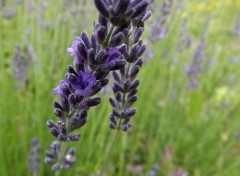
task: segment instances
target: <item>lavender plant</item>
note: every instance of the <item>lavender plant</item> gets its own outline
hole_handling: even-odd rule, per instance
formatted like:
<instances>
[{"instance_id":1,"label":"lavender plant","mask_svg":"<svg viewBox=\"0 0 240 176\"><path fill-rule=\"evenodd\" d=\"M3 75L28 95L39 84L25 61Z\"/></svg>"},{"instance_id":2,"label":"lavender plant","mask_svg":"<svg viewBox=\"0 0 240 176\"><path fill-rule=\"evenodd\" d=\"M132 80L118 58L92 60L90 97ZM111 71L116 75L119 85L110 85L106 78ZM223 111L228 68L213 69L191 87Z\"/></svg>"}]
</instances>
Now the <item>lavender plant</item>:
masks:
<instances>
[{"instance_id":1,"label":"lavender plant","mask_svg":"<svg viewBox=\"0 0 240 176\"><path fill-rule=\"evenodd\" d=\"M16 45L15 47L14 60L13 74L16 80L18 80L16 87L19 88L23 86L27 83L28 78L27 77L26 71L27 71L28 64L24 57L24 55L23 53L20 45Z\"/></svg>"},{"instance_id":2,"label":"lavender plant","mask_svg":"<svg viewBox=\"0 0 240 176\"><path fill-rule=\"evenodd\" d=\"M29 153L29 169L33 176L37 176L38 174L38 172L40 168L40 149L39 142L37 138L33 138L32 141L32 147Z\"/></svg>"},{"instance_id":3,"label":"lavender plant","mask_svg":"<svg viewBox=\"0 0 240 176\"><path fill-rule=\"evenodd\" d=\"M234 27L234 31L233 32L238 38L240 35L240 18L239 15L236 21Z\"/></svg>"},{"instance_id":4,"label":"lavender plant","mask_svg":"<svg viewBox=\"0 0 240 176\"><path fill-rule=\"evenodd\" d=\"M178 51L181 52L185 49L187 49L191 46L192 42L192 39L189 33L187 28L187 24L188 18L186 17L184 17L182 21L181 26L179 38L178 45Z\"/></svg>"},{"instance_id":5,"label":"lavender plant","mask_svg":"<svg viewBox=\"0 0 240 176\"><path fill-rule=\"evenodd\" d=\"M112 112L122 113L120 116L111 115L111 122L110 127L126 130L130 127L129 121L131 116L135 114L136 110L130 110L130 106L137 100L136 94L139 83L135 78L141 67L143 59L139 59L147 47L143 44L140 38L144 28L144 22L150 17L151 13L146 11L149 2L146 0L141 1L135 0L120 0L116 1L98 0L94 0L95 4L99 12L98 22L94 26L94 33L89 37L86 32L82 32L80 36L72 43L72 47L66 49L74 58L73 66L68 66L68 70L64 78L54 90L54 94L60 96L60 101L54 101L54 114L58 117L58 121L48 120L47 125L50 129L51 134L58 139L51 144L51 150L46 151L46 157L45 162L52 165L52 170L55 171L55 175L59 175L61 170L67 170L74 164L76 160L74 156L75 148L68 149L68 141L80 141L81 134L74 132L85 125L88 119L88 112L91 107L97 106L101 102L101 98L95 95L108 83L108 74L113 71L113 76L116 81L113 86L116 97L116 100L110 99L114 108L118 107L118 110ZM120 74L117 72L120 68ZM121 79L119 76L121 73Z\"/></svg>"},{"instance_id":6,"label":"lavender plant","mask_svg":"<svg viewBox=\"0 0 240 176\"><path fill-rule=\"evenodd\" d=\"M204 63L206 56L205 50L206 42L206 36L208 27L209 25L210 17L209 15L206 19L206 20L201 33L201 37L198 45L194 52L194 56L191 65L186 67L186 71L188 78L188 86L189 90L193 91L194 90L198 87L199 79L200 79L200 75L203 69Z\"/></svg>"},{"instance_id":7,"label":"lavender plant","mask_svg":"<svg viewBox=\"0 0 240 176\"><path fill-rule=\"evenodd\" d=\"M171 13L171 11L173 4L172 0L164 0L161 5L161 7L159 13L157 17L157 20L151 24L151 27L148 39L149 37L150 42L156 42L161 39L166 38L167 34L169 30L169 26L167 25L167 21Z\"/></svg>"}]
</instances>

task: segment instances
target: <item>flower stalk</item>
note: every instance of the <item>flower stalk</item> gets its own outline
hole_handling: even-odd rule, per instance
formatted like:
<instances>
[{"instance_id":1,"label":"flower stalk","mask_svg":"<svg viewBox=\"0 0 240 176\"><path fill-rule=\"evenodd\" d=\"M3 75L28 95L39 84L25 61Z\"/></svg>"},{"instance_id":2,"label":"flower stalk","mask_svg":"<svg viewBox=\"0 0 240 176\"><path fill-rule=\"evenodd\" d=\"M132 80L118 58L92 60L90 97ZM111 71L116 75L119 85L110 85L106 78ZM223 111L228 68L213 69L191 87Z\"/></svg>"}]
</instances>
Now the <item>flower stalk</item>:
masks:
<instances>
[{"instance_id":1,"label":"flower stalk","mask_svg":"<svg viewBox=\"0 0 240 176\"><path fill-rule=\"evenodd\" d=\"M136 100L136 89L139 83L138 81L133 82L142 64L141 57L147 47L141 43L140 37L143 31L144 22L150 17L151 13L145 11L149 4L147 0L141 1L123 0L119 0L113 3L113 1L99 0L94 0L95 4L99 12L98 23L94 25L94 33L89 37L86 32L82 32L80 36L72 43L72 46L66 50L74 57L73 66L68 66L66 76L54 90L54 95L60 95L60 101L54 102L54 114L58 117L58 121L48 120L47 124L52 135L58 139L51 144L51 150L46 151L46 157L45 162L52 165L52 170L55 171L55 176L58 176L62 170L68 170L76 161L74 155L77 150L73 147L68 150L68 141L80 141L81 135L74 132L86 124L88 120L88 112L91 108L100 104L101 98L96 95L102 88L108 84L108 76L111 71L115 78L118 71L123 76L119 79L121 83L115 83L114 86L117 94L118 108L113 112L120 110L123 114L114 125L118 130L107 152L106 159L109 154L111 149L114 144L120 129L126 131L129 127L129 117L133 116L136 111L129 108ZM117 90L122 86L121 93ZM111 123L109 127L114 127ZM131 40L130 36L133 36Z\"/></svg>"}]
</instances>

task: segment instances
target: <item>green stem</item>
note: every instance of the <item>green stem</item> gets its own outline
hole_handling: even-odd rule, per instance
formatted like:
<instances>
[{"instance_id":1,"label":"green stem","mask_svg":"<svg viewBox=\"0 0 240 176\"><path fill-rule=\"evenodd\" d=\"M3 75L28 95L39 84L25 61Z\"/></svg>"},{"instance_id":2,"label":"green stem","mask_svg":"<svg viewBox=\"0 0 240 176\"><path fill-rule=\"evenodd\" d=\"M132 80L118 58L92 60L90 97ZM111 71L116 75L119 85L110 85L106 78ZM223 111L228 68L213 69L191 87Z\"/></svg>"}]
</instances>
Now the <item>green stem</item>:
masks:
<instances>
[{"instance_id":1,"label":"green stem","mask_svg":"<svg viewBox=\"0 0 240 176\"><path fill-rule=\"evenodd\" d=\"M112 35L114 28L114 27L112 24L111 27L105 41L104 42L103 46L104 48L108 47L109 42L110 38Z\"/></svg>"},{"instance_id":2,"label":"green stem","mask_svg":"<svg viewBox=\"0 0 240 176\"><path fill-rule=\"evenodd\" d=\"M61 142L60 145L60 153L58 159L58 163L61 163L65 156L66 150L67 150L68 142ZM60 175L60 171L62 170L59 170L55 172L54 176L59 176Z\"/></svg>"},{"instance_id":3,"label":"green stem","mask_svg":"<svg viewBox=\"0 0 240 176\"><path fill-rule=\"evenodd\" d=\"M67 150L68 142L62 141L60 143L60 151L58 157L58 161L56 162L60 164L63 160L65 156L65 154ZM66 135L70 134L68 133L69 131L69 120L67 117L66 121L67 133ZM56 171L54 175L55 176L60 176L61 169L57 171Z\"/></svg>"},{"instance_id":4,"label":"green stem","mask_svg":"<svg viewBox=\"0 0 240 176\"><path fill-rule=\"evenodd\" d=\"M107 161L107 160L112 149L118 137L118 135L120 131L118 128L114 135L112 139L112 141L110 145L108 146L107 153L105 155L105 159L104 157L103 163L101 167L100 172L98 175L99 176L101 176L103 172L102 172L106 165Z\"/></svg>"}]
</instances>

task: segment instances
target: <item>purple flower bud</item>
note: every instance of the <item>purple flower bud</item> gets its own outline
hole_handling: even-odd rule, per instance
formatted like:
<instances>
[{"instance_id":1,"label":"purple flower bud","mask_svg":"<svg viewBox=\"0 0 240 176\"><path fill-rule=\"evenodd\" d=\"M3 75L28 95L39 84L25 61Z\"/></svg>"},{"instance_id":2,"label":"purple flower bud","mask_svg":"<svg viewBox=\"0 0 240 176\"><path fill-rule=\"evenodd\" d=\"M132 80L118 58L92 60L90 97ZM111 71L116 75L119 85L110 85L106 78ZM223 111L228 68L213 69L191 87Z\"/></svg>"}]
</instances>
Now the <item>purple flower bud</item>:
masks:
<instances>
[{"instance_id":1,"label":"purple flower bud","mask_svg":"<svg viewBox=\"0 0 240 176\"><path fill-rule=\"evenodd\" d=\"M138 58L141 57L146 50L146 45L142 45L138 50L137 56Z\"/></svg>"},{"instance_id":2,"label":"purple flower bud","mask_svg":"<svg viewBox=\"0 0 240 176\"><path fill-rule=\"evenodd\" d=\"M136 61L137 60L137 56L139 47L138 45L135 45L131 50L129 58L126 60L131 63L132 63Z\"/></svg>"},{"instance_id":3,"label":"purple flower bud","mask_svg":"<svg viewBox=\"0 0 240 176\"><path fill-rule=\"evenodd\" d=\"M100 25L103 26L107 28L108 24L108 22L107 18L100 14L99 13L98 20Z\"/></svg>"},{"instance_id":4,"label":"purple flower bud","mask_svg":"<svg viewBox=\"0 0 240 176\"><path fill-rule=\"evenodd\" d=\"M100 81L100 83L101 87L103 87L107 85L109 81L108 79L104 79Z\"/></svg>"},{"instance_id":5,"label":"purple flower bud","mask_svg":"<svg viewBox=\"0 0 240 176\"><path fill-rule=\"evenodd\" d=\"M124 110L122 113L125 118L128 117L129 118L135 115L136 114L136 110L134 109L130 110Z\"/></svg>"},{"instance_id":6,"label":"purple flower bud","mask_svg":"<svg viewBox=\"0 0 240 176\"><path fill-rule=\"evenodd\" d=\"M92 48L88 50L88 61L90 65L95 65L96 61L95 62L94 49L93 50Z\"/></svg>"},{"instance_id":7,"label":"purple flower bud","mask_svg":"<svg viewBox=\"0 0 240 176\"><path fill-rule=\"evenodd\" d=\"M81 136L80 134L73 134L75 135L70 135L69 138L69 140L74 141L79 141Z\"/></svg>"},{"instance_id":8,"label":"purple flower bud","mask_svg":"<svg viewBox=\"0 0 240 176\"><path fill-rule=\"evenodd\" d=\"M111 121L109 127L112 129L116 129L118 127L112 122Z\"/></svg>"},{"instance_id":9,"label":"purple flower bud","mask_svg":"<svg viewBox=\"0 0 240 176\"><path fill-rule=\"evenodd\" d=\"M76 149L77 148L73 147L69 149L71 150L68 151L68 154L73 155L76 153Z\"/></svg>"},{"instance_id":10,"label":"purple flower bud","mask_svg":"<svg viewBox=\"0 0 240 176\"><path fill-rule=\"evenodd\" d=\"M53 106L55 107L53 108L57 108L62 110L63 111L64 110L62 106L57 102L55 101Z\"/></svg>"},{"instance_id":11,"label":"purple flower bud","mask_svg":"<svg viewBox=\"0 0 240 176\"><path fill-rule=\"evenodd\" d=\"M88 111L85 109L82 111L80 111L82 112L78 114L78 118L81 119L88 117L87 116Z\"/></svg>"},{"instance_id":12,"label":"purple flower bud","mask_svg":"<svg viewBox=\"0 0 240 176\"><path fill-rule=\"evenodd\" d=\"M115 80L116 81L119 83L121 82L121 80L119 76L116 71L113 71L112 73L113 77Z\"/></svg>"},{"instance_id":13,"label":"purple flower bud","mask_svg":"<svg viewBox=\"0 0 240 176\"><path fill-rule=\"evenodd\" d=\"M52 127L58 128L58 127L52 120L48 120L47 122L47 126L50 128L54 128Z\"/></svg>"},{"instance_id":14,"label":"purple flower bud","mask_svg":"<svg viewBox=\"0 0 240 176\"><path fill-rule=\"evenodd\" d=\"M70 108L70 105L68 99L64 98L59 99L61 100L61 103L63 108L65 112L69 112Z\"/></svg>"},{"instance_id":15,"label":"purple flower bud","mask_svg":"<svg viewBox=\"0 0 240 176\"><path fill-rule=\"evenodd\" d=\"M149 11L148 12L147 11L142 19L143 22L147 21L150 17L151 17L152 13L153 12Z\"/></svg>"},{"instance_id":16,"label":"purple flower bud","mask_svg":"<svg viewBox=\"0 0 240 176\"><path fill-rule=\"evenodd\" d=\"M139 85L140 81L139 80L135 80L131 85L129 89L131 90L136 89Z\"/></svg>"},{"instance_id":17,"label":"purple flower bud","mask_svg":"<svg viewBox=\"0 0 240 176\"><path fill-rule=\"evenodd\" d=\"M119 113L117 109L113 109L112 112L112 113L114 116L119 118L121 116L120 111Z\"/></svg>"},{"instance_id":18,"label":"purple flower bud","mask_svg":"<svg viewBox=\"0 0 240 176\"><path fill-rule=\"evenodd\" d=\"M105 50L103 50L97 55L96 60L97 64L102 64L102 63L106 61L104 60L107 60L109 56L109 53Z\"/></svg>"},{"instance_id":19,"label":"purple flower bud","mask_svg":"<svg viewBox=\"0 0 240 176\"><path fill-rule=\"evenodd\" d=\"M60 141L67 141L67 136L61 133L62 134L60 134L57 136Z\"/></svg>"},{"instance_id":20,"label":"purple flower bud","mask_svg":"<svg viewBox=\"0 0 240 176\"><path fill-rule=\"evenodd\" d=\"M118 104L114 99L110 97L109 102L110 100L111 105L115 108L118 108Z\"/></svg>"},{"instance_id":21,"label":"purple flower bud","mask_svg":"<svg viewBox=\"0 0 240 176\"><path fill-rule=\"evenodd\" d=\"M96 106L101 102L101 98L99 97L95 97L97 98L88 99L87 102L86 102L88 107L91 107Z\"/></svg>"},{"instance_id":22,"label":"purple flower bud","mask_svg":"<svg viewBox=\"0 0 240 176\"><path fill-rule=\"evenodd\" d=\"M109 16L108 8L106 2L107 1L101 0L94 0L95 5L100 13L104 16L107 17Z\"/></svg>"},{"instance_id":23,"label":"purple flower bud","mask_svg":"<svg viewBox=\"0 0 240 176\"><path fill-rule=\"evenodd\" d=\"M46 151L45 154L48 158L50 158L54 159L55 157L55 156L52 152L48 151Z\"/></svg>"},{"instance_id":24,"label":"purple flower bud","mask_svg":"<svg viewBox=\"0 0 240 176\"><path fill-rule=\"evenodd\" d=\"M91 47L91 45L87 35L85 32L82 32L81 34L81 38L83 41L86 47L86 49L90 49Z\"/></svg>"},{"instance_id":25,"label":"purple flower bud","mask_svg":"<svg viewBox=\"0 0 240 176\"><path fill-rule=\"evenodd\" d=\"M116 60L114 66L110 69L111 71L114 70L119 70L121 68L125 66L126 62L122 60L118 60L117 62Z\"/></svg>"},{"instance_id":26,"label":"purple flower bud","mask_svg":"<svg viewBox=\"0 0 240 176\"><path fill-rule=\"evenodd\" d=\"M96 39L94 35L92 35L91 38L91 45L95 52L97 49L97 44L98 46Z\"/></svg>"},{"instance_id":27,"label":"purple flower bud","mask_svg":"<svg viewBox=\"0 0 240 176\"><path fill-rule=\"evenodd\" d=\"M107 31L105 27L103 26L94 27L97 28L95 30L95 34L96 38L99 43L103 44L107 35Z\"/></svg>"},{"instance_id":28,"label":"purple flower bud","mask_svg":"<svg viewBox=\"0 0 240 176\"><path fill-rule=\"evenodd\" d=\"M71 92L69 87L68 84L64 84L62 86L61 84L61 89L62 93L66 96L63 97L68 97L69 96Z\"/></svg>"},{"instance_id":29,"label":"purple flower bud","mask_svg":"<svg viewBox=\"0 0 240 176\"><path fill-rule=\"evenodd\" d=\"M141 27L137 28L137 29L134 34L133 41L135 43L137 43L139 40L144 30L142 27Z\"/></svg>"},{"instance_id":30,"label":"purple flower bud","mask_svg":"<svg viewBox=\"0 0 240 176\"><path fill-rule=\"evenodd\" d=\"M80 54L84 60L87 60L87 50L86 46L82 43L79 43L78 46L78 50Z\"/></svg>"},{"instance_id":31,"label":"purple flower bud","mask_svg":"<svg viewBox=\"0 0 240 176\"><path fill-rule=\"evenodd\" d=\"M120 104L122 100L122 96L120 92L119 92L115 94L116 99Z\"/></svg>"},{"instance_id":32,"label":"purple flower bud","mask_svg":"<svg viewBox=\"0 0 240 176\"><path fill-rule=\"evenodd\" d=\"M120 13L121 14L125 13L127 9L130 2L129 0L118 0L117 5L116 4L114 11L114 13L117 17Z\"/></svg>"},{"instance_id":33,"label":"purple flower bud","mask_svg":"<svg viewBox=\"0 0 240 176\"><path fill-rule=\"evenodd\" d=\"M122 87L119 83L115 82L114 82L112 87L113 87L114 90L123 92L123 88Z\"/></svg>"},{"instance_id":34,"label":"purple flower bud","mask_svg":"<svg viewBox=\"0 0 240 176\"><path fill-rule=\"evenodd\" d=\"M137 101L137 96L134 96L130 98L127 100L127 107L130 107L133 103Z\"/></svg>"},{"instance_id":35,"label":"purple flower bud","mask_svg":"<svg viewBox=\"0 0 240 176\"><path fill-rule=\"evenodd\" d=\"M148 5L148 2L145 0L141 1L139 1L139 3L134 7L133 8L135 12L132 17L134 18L143 13L146 9Z\"/></svg>"},{"instance_id":36,"label":"purple flower bud","mask_svg":"<svg viewBox=\"0 0 240 176\"><path fill-rule=\"evenodd\" d=\"M128 125L123 125L122 127L122 131L128 131L129 128Z\"/></svg>"},{"instance_id":37,"label":"purple flower bud","mask_svg":"<svg viewBox=\"0 0 240 176\"><path fill-rule=\"evenodd\" d=\"M131 81L130 80L126 80L123 86L123 91L126 92L129 90L131 83Z\"/></svg>"},{"instance_id":38,"label":"purple flower bud","mask_svg":"<svg viewBox=\"0 0 240 176\"><path fill-rule=\"evenodd\" d=\"M74 94L70 94L68 97L68 99L69 103L75 106L77 102L76 98Z\"/></svg>"},{"instance_id":39,"label":"purple flower bud","mask_svg":"<svg viewBox=\"0 0 240 176\"><path fill-rule=\"evenodd\" d=\"M128 93L127 98L132 98L130 97L135 96L138 91L137 89L133 89Z\"/></svg>"},{"instance_id":40,"label":"purple flower bud","mask_svg":"<svg viewBox=\"0 0 240 176\"><path fill-rule=\"evenodd\" d=\"M125 119L123 121L123 126L127 125L130 121L131 119L131 117L125 117Z\"/></svg>"},{"instance_id":41,"label":"purple flower bud","mask_svg":"<svg viewBox=\"0 0 240 176\"><path fill-rule=\"evenodd\" d=\"M54 111L54 113L57 117L62 118L64 117L64 113L61 109L55 108Z\"/></svg>"},{"instance_id":42,"label":"purple flower bud","mask_svg":"<svg viewBox=\"0 0 240 176\"><path fill-rule=\"evenodd\" d=\"M77 77L77 74L73 67L69 65L67 68L68 68L68 72L71 74L75 74Z\"/></svg>"},{"instance_id":43,"label":"purple flower bud","mask_svg":"<svg viewBox=\"0 0 240 176\"><path fill-rule=\"evenodd\" d=\"M131 79L135 78L138 73L140 69L140 67L138 66L136 66L132 68L130 74L130 78L133 78Z\"/></svg>"},{"instance_id":44,"label":"purple flower bud","mask_svg":"<svg viewBox=\"0 0 240 176\"><path fill-rule=\"evenodd\" d=\"M124 34L121 32L117 33L116 35L112 36L112 37L110 41L110 45L111 47L115 47L121 45L124 39Z\"/></svg>"},{"instance_id":45,"label":"purple flower bud","mask_svg":"<svg viewBox=\"0 0 240 176\"><path fill-rule=\"evenodd\" d=\"M143 64L143 59L141 58L142 59L138 59L134 65L133 67L139 66L141 68Z\"/></svg>"},{"instance_id":46,"label":"purple flower bud","mask_svg":"<svg viewBox=\"0 0 240 176\"><path fill-rule=\"evenodd\" d=\"M56 137L58 137L59 133L59 130L57 128L53 127L50 129L51 134Z\"/></svg>"},{"instance_id":47,"label":"purple flower bud","mask_svg":"<svg viewBox=\"0 0 240 176\"><path fill-rule=\"evenodd\" d=\"M109 119L110 117L111 122L115 125L117 125L117 120L113 114L110 114Z\"/></svg>"}]
</instances>

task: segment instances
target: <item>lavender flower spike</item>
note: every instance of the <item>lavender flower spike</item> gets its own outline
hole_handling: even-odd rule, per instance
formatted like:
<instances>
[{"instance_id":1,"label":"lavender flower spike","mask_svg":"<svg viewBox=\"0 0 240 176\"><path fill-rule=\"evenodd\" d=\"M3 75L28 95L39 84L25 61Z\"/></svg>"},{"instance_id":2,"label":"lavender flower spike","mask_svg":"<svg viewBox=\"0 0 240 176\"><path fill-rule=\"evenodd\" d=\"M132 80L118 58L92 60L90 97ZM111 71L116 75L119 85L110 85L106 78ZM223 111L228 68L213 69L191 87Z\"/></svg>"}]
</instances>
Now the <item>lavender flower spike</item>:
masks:
<instances>
[{"instance_id":1,"label":"lavender flower spike","mask_svg":"<svg viewBox=\"0 0 240 176\"><path fill-rule=\"evenodd\" d=\"M33 138L32 143L32 147L29 153L29 168L30 172L34 174L38 173L38 172L40 168L40 155L39 157L40 148L39 143L37 138Z\"/></svg>"},{"instance_id":2,"label":"lavender flower spike","mask_svg":"<svg viewBox=\"0 0 240 176\"><path fill-rule=\"evenodd\" d=\"M137 95L138 90L139 80L135 80L135 79L141 68L143 63L143 59L141 58L145 51L146 47L142 41L141 36L144 30L144 22L150 17L149 12L145 12L136 18L132 19L128 25L128 29L131 35L125 41L121 47L121 51L123 56L123 60L125 60L127 64L118 71L113 71L113 77L115 81L112 87L114 95L115 96L110 98L110 102L113 108L112 112L110 115L110 128L115 129L126 131L132 126L130 121L132 117L136 114L136 110L130 107L138 100Z\"/></svg>"},{"instance_id":3,"label":"lavender flower spike","mask_svg":"<svg viewBox=\"0 0 240 176\"><path fill-rule=\"evenodd\" d=\"M70 149L67 153L67 146L69 141L79 141L81 137L79 133L75 133L76 130L84 126L88 120L88 112L91 107L97 106L101 101L101 97L95 96L108 82L107 76L110 72L120 70L126 70L126 63L133 64L129 66L129 74L124 74L123 79L120 85L114 84L117 90L124 91L125 97L125 101L120 116L124 118L123 127L125 129L129 127L129 118L135 114L135 110L128 109L137 100L136 93L138 82L134 80L142 64L141 55L145 52L146 46L142 44L140 37L143 31L142 25L149 17L151 13L145 11L148 5L147 1L118 0L114 5L112 1L100 0L95 0L95 4L100 13L98 21L94 26L94 34L88 36L86 32L82 32L67 50L75 58L73 62L74 66L68 66L66 76L54 90L54 95L60 95L60 101L54 102L54 114L58 117L58 121L48 120L47 124L53 137L57 139L51 146L51 150L47 151L45 162L52 165L52 170L56 171L57 176L61 170L68 170L75 162L73 155L76 149ZM119 96L117 100L120 101L123 92L117 92ZM133 30L134 40L130 35ZM114 111L116 116L119 111ZM128 46L131 51L128 52ZM111 10L110 6L114 7Z\"/></svg>"}]
</instances>

